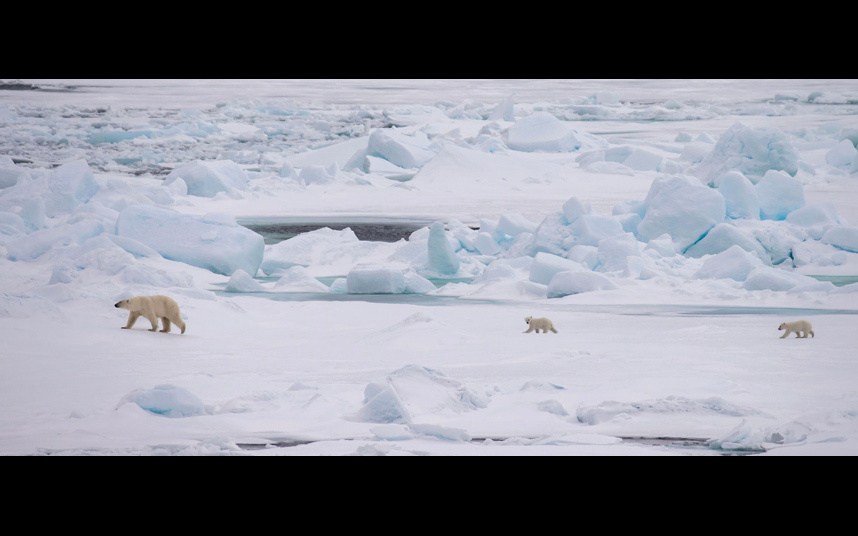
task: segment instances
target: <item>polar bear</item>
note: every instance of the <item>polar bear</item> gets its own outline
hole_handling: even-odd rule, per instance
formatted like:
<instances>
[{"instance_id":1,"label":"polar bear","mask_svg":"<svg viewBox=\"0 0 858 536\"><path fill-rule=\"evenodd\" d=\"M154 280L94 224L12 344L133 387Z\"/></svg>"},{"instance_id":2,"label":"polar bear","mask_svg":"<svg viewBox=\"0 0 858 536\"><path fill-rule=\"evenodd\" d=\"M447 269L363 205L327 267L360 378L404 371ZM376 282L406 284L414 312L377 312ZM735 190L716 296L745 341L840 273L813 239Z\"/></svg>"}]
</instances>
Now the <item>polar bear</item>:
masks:
<instances>
[{"instance_id":1,"label":"polar bear","mask_svg":"<svg viewBox=\"0 0 858 536\"><path fill-rule=\"evenodd\" d=\"M785 331L781 339L786 338L791 333L796 333L796 338L807 338L808 333L815 338L815 335L811 323L805 320L800 320L792 322L782 322L777 330L783 330Z\"/></svg>"},{"instance_id":2,"label":"polar bear","mask_svg":"<svg viewBox=\"0 0 858 536\"><path fill-rule=\"evenodd\" d=\"M546 318L534 318L530 316L524 318L529 327L524 333L529 333L535 330L538 334L541 328L542 333L547 333L549 330L557 334L557 331L554 327L552 322Z\"/></svg>"},{"instance_id":3,"label":"polar bear","mask_svg":"<svg viewBox=\"0 0 858 536\"><path fill-rule=\"evenodd\" d=\"M154 295L152 296L138 296L119 301L115 304L116 308L126 309L130 311L127 323L122 329L131 329L138 318L143 316L149 320L152 326L149 331L157 331L158 325L157 319L161 318L163 326L162 332L171 332L171 322L177 325L183 334L187 326L181 317L178 303L169 297L162 295Z\"/></svg>"}]
</instances>

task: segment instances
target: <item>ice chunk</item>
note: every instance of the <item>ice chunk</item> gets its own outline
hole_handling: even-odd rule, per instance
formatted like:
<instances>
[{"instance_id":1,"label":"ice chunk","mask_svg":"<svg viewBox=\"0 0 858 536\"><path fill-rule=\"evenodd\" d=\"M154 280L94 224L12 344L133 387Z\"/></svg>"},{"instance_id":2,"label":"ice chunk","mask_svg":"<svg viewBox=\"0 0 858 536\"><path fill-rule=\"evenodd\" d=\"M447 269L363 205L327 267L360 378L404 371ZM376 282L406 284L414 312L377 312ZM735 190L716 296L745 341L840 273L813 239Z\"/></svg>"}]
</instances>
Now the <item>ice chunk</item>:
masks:
<instances>
[{"instance_id":1,"label":"ice chunk","mask_svg":"<svg viewBox=\"0 0 858 536\"><path fill-rule=\"evenodd\" d=\"M138 389L128 394L120 400L119 405L127 403L134 403L150 413L175 418L202 415L208 413L205 406L197 396L183 388L168 384L163 384L150 389Z\"/></svg>"},{"instance_id":2,"label":"ice chunk","mask_svg":"<svg viewBox=\"0 0 858 536\"><path fill-rule=\"evenodd\" d=\"M575 245L567 252L566 257L568 259L579 263L585 267L591 270L595 268L599 261L598 252L599 252L599 248L595 246L581 245Z\"/></svg>"},{"instance_id":3,"label":"ice chunk","mask_svg":"<svg viewBox=\"0 0 858 536\"><path fill-rule=\"evenodd\" d=\"M625 232L621 224L616 218L608 216L588 214L579 217L568 227L574 237L574 243L578 244L596 246L601 240L615 236L621 235Z\"/></svg>"},{"instance_id":4,"label":"ice chunk","mask_svg":"<svg viewBox=\"0 0 858 536\"><path fill-rule=\"evenodd\" d=\"M756 187L760 203L760 214L762 219L779 220L784 220L789 213L805 205L805 200L802 185L795 179L780 171L767 171Z\"/></svg>"},{"instance_id":5,"label":"ice chunk","mask_svg":"<svg viewBox=\"0 0 858 536\"><path fill-rule=\"evenodd\" d=\"M826 230L832 226L841 223L836 208L830 204L825 204L821 205L807 205L793 211L786 217L786 221L791 224L798 225L805 228L810 236L817 240L821 238Z\"/></svg>"},{"instance_id":6,"label":"ice chunk","mask_svg":"<svg viewBox=\"0 0 858 536\"><path fill-rule=\"evenodd\" d=\"M746 251L753 253L762 260L768 261L768 254L761 244L749 233L743 231L732 225L725 223L720 223L711 229L701 240L694 244L685 251L685 255L698 258L707 255L719 253L728 249L733 245L737 245Z\"/></svg>"},{"instance_id":7,"label":"ice chunk","mask_svg":"<svg viewBox=\"0 0 858 536\"><path fill-rule=\"evenodd\" d=\"M144 257L155 258L159 258L161 257L159 253L153 249L139 241L133 239L112 234L106 236L117 245L129 253L138 258Z\"/></svg>"},{"instance_id":8,"label":"ice chunk","mask_svg":"<svg viewBox=\"0 0 858 536\"><path fill-rule=\"evenodd\" d=\"M23 177L29 176L27 168L19 167L14 164L9 158L7 162L0 161L0 189L8 188L15 185Z\"/></svg>"},{"instance_id":9,"label":"ice chunk","mask_svg":"<svg viewBox=\"0 0 858 536\"><path fill-rule=\"evenodd\" d=\"M531 255L541 251L558 255L565 255L567 241L571 242L571 230L568 225L565 217L562 213L559 212L548 215L539 225L533 235L531 247Z\"/></svg>"},{"instance_id":10,"label":"ice chunk","mask_svg":"<svg viewBox=\"0 0 858 536\"><path fill-rule=\"evenodd\" d=\"M645 214L637 229L637 235L642 241L647 242L666 233L672 237L678 249L683 250L698 240L715 225L725 219L725 200L718 192L701 184L696 179L677 176L675 177L660 177L654 180L645 200Z\"/></svg>"},{"instance_id":11,"label":"ice chunk","mask_svg":"<svg viewBox=\"0 0 858 536\"><path fill-rule=\"evenodd\" d=\"M850 139L843 139L826 154L826 160L828 164L837 167L842 167L851 166L854 159L858 157L858 152Z\"/></svg>"},{"instance_id":12,"label":"ice chunk","mask_svg":"<svg viewBox=\"0 0 858 536\"><path fill-rule=\"evenodd\" d=\"M508 96L501 101L493 110L488 119L491 121L496 121L500 120L507 121L514 121L514 100L513 96Z\"/></svg>"},{"instance_id":13,"label":"ice chunk","mask_svg":"<svg viewBox=\"0 0 858 536\"><path fill-rule=\"evenodd\" d=\"M599 269L604 272L627 271L629 267L628 262L628 257L639 257L641 253L640 244L633 235L629 233L605 239L599 241L598 252Z\"/></svg>"},{"instance_id":14,"label":"ice chunk","mask_svg":"<svg viewBox=\"0 0 858 536\"><path fill-rule=\"evenodd\" d=\"M535 256L530 268L529 280L533 282L547 285L557 273L564 271L585 271L584 267L574 261L555 255L543 252L539 252Z\"/></svg>"},{"instance_id":15,"label":"ice chunk","mask_svg":"<svg viewBox=\"0 0 858 536\"><path fill-rule=\"evenodd\" d=\"M484 231L477 234L475 241L475 246L481 255L496 255L502 250L490 233Z\"/></svg>"},{"instance_id":16,"label":"ice chunk","mask_svg":"<svg viewBox=\"0 0 858 536\"><path fill-rule=\"evenodd\" d=\"M347 289L349 294L403 294L406 290L406 283L404 273L402 269L382 265L368 264L358 264L347 275Z\"/></svg>"},{"instance_id":17,"label":"ice chunk","mask_svg":"<svg viewBox=\"0 0 858 536\"><path fill-rule=\"evenodd\" d=\"M430 232L427 243L428 253L428 269L434 272L445 275L453 275L457 273L460 265L459 260L448 239L443 223L439 222L434 222L430 228Z\"/></svg>"},{"instance_id":18,"label":"ice chunk","mask_svg":"<svg viewBox=\"0 0 858 536\"><path fill-rule=\"evenodd\" d=\"M327 168L319 165L309 165L301 169L301 170L297 178L305 184L323 184L333 181L336 177L336 168L333 164Z\"/></svg>"},{"instance_id":19,"label":"ice chunk","mask_svg":"<svg viewBox=\"0 0 858 536\"><path fill-rule=\"evenodd\" d=\"M556 274L551 280L547 289L547 298L555 298L570 295L600 290L611 290L617 288L615 284L605 276L594 272L586 271L575 272L571 271L564 271Z\"/></svg>"},{"instance_id":20,"label":"ice chunk","mask_svg":"<svg viewBox=\"0 0 858 536\"><path fill-rule=\"evenodd\" d=\"M431 148L431 143L423 132L418 132L413 135L408 135L394 129L375 129L369 137L367 149L367 155L382 158L401 168L420 168L435 156L435 152Z\"/></svg>"},{"instance_id":21,"label":"ice chunk","mask_svg":"<svg viewBox=\"0 0 858 536\"><path fill-rule=\"evenodd\" d=\"M230 275L238 268L255 275L263 259L264 241L262 236L244 227L204 221L201 217L186 215L167 209L141 205L134 205L128 207L119 214L116 225L116 234L137 240L154 249L165 258L204 268L219 274Z\"/></svg>"},{"instance_id":22,"label":"ice chunk","mask_svg":"<svg viewBox=\"0 0 858 536\"><path fill-rule=\"evenodd\" d=\"M658 237L649 241L644 249L647 250L651 250L657 252L660 257L672 257L676 255L676 251L671 237L667 234L663 234Z\"/></svg>"},{"instance_id":23,"label":"ice chunk","mask_svg":"<svg viewBox=\"0 0 858 536\"><path fill-rule=\"evenodd\" d=\"M716 185L719 191L725 199L726 207L726 214L728 218L737 219L760 219L760 204L756 189L752 183L743 175L737 171L730 171L720 176L716 181Z\"/></svg>"},{"instance_id":24,"label":"ice chunk","mask_svg":"<svg viewBox=\"0 0 858 536\"><path fill-rule=\"evenodd\" d=\"M73 211L79 205L85 203L91 199L99 189L91 170L86 162L82 160L76 160L62 165L52 171L48 181L50 193L44 197L46 214L51 217Z\"/></svg>"},{"instance_id":25,"label":"ice chunk","mask_svg":"<svg viewBox=\"0 0 858 536\"><path fill-rule=\"evenodd\" d=\"M836 226L831 228L822 236L821 241L825 243L846 251L858 253L858 227L846 226Z\"/></svg>"},{"instance_id":26,"label":"ice chunk","mask_svg":"<svg viewBox=\"0 0 858 536\"><path fill-rule=\"evenodd\" d=\"M620 146L609 149L605 151L605 160L609 162L617 162L631 169L639 171L654 171L658 170L662 162L662 157L641 149L625 146Z\"/></svg>"},{"instance_id":27,"label":"ice chunk","mask_svg":"<svg viewBox=\"0 0 858 536\"><path fill-rule=\"evenodd\" d=\"M781 170L793 176L798 172L798 154L783 132L776 129L749 127L738 122L731 127L721 136L711 152L697 167L698 176L711 184L718 177L728 171L735 170L740 171L753 182L757 181L769 170Z\"/></svg>"},{"instance_id":28,"label":"ice chunk","mask_svg":"<svg viewBox=\"0 0 858 536\"><path fill-rule=\"evenodd\" d=\"M262 285L246 272L238 268L231 276L224 290L228 292L265 292L266 290Z\"/></svg>"},{"instance_id":29,"label":"ice chunk","mask_svg":"<svg viewBox=\"0 0 858 536\"><path fill-rule=\"evenodd\" d=\"M736 245L735 245L724 251L712 256L705 260L702 266L693 276L694 279L732 279L740 282L745 280L753 269L764 266L762 262L758 257Z\"/></svg>"},{"instance_id":30,"label":"ice chunk","mask_svg":"<svg viewBox=\"0 0 858 536\"><path fill-rule=\"evenodd\" d=\"M15 235L27 232L27 227L25 221L17 214L10 212L0 212L0 234L11 235Z\"/></svg>"},{"instance_id":31,"label":"ice chunk","mask_svg":"<svg viewBox=\"0 0 858 536\"><path fill-rule=\"evenodd\" d=\"M591 210L590 204L582 201L574 197L572 197L563 204L562 211L567 223L571 223L578 219L581 216L590 214Z\"/></svg>"},{"instance_id":32,"label":"ice chunk","mask_svg":"<svg viewBox=\"0 0 858 536\"><path fill-rule=\"evenodd\" d=\"M245 190L247 186L248 176L244 169L234 162L230 160L200 161L198 160L181 166L172 171L165 179L165 185L169 185L174 181L180 178L186 183L188 194L200 197L213 197L220 192L227 192L232 189Z\"/></svg>"},{"instance_id":33,"label":"ice chunk","mask_svg":"<svg viewBox=\"0 0 858 536\"><path fill-rule=\"evenodd\" d=\"M424 294L436 290L435 285L427 279L413 271L409 270L404 274L405 284L405 292L411 294Z\"/></svg>"},{"instance_id":34,"label":"ice chunk","mask_svg":"<svg viewBox=\"0 0 858 536\"><path fill-rule=\"evenodd\" d=\"M497 232L514 237L521 233L534 233L538 226L530 220L519 214L504 214L499 220L496 227Z\"/></svg>"},{"instance_id":35,"label":"ice chunk","mask_svg":"<svg viewBox=\"0 0 858 536\"><path fill-rule=\"evenodd\" d=\"M579 149L581 144L574 130L549 112L535 112L531 115L519 119L507 132L507 146L512 149L522 151L568 152Z\"/></svg>"},{"instance_id":36,"label":"ice chunk","mask_svg":"<svg viewBox=\"0 0 858 536\"><path fill-rule=\"evenodd\" d=\"M845 264L847 260L848 253L831 245L822 243L817 241L807 241L796 244L792 247L791 254L795 266L800 267L809 265L822 266L837 266Z\"/></svg>"},{"instance_id":37,"label":"ice chunk","mask_svg":"<svg viewBox=\"0 0 858 536\"><path fill-rule=\"evenodd\" d=\"M88 239L104 232L104 228L101 223L91 220L85 220L70 224L60 224L54 227L33 232L10 241L7 245L7 255L10 261L29 261L34 260L53 248L69 245L75 243L82 243Z\"/></svg>"},{"instance_id":38,"label":"ice chunk","mask_svg":"<svg viewBox=\"0 0 858 536\"><path fill-rule=\"evenodd\" d=\"M316 230L304 233L265 248L264 258L261 267L263 272L270 275L294 266L310 266L316 264L325 264L332 257L340 258L345 256L347 251L358 245L360 241L351 229L335 230L325 227Z\"/></svg>"}]
</instances>

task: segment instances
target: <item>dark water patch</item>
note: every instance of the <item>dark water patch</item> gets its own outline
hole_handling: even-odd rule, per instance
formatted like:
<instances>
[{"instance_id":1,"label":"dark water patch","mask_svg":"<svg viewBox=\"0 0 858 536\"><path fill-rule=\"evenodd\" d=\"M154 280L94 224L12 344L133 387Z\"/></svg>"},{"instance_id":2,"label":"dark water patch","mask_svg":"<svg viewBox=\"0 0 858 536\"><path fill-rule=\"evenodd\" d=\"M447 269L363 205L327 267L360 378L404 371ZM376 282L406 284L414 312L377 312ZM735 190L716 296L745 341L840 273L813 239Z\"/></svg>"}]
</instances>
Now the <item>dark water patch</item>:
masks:
<instances>
[{"instance_id":1,"label":"dark water patch","mask_svg":"<svg viewBox=\"0 0 858 536\"><path fill-rule=\"evenodd\" d=\"M659 446L674 449L687 450L712 451L716 454L724 456L744 456L758 454L765 452L765 449L723 449L712 446L712 440L704 438L688 437L679 437L661 436L657 437L635 436L621 436L620 438L624 443L628 443L652 446Z\"/></svg>"},{"instance_id":2,"label":"dark water patch","mask_svg":"<svg viewBox=\"0 0 858 536\"><path fill-rule=\"evenodd\" d=\"M337 230L349 228L353 231L359 240L366 241L396 242L402 239L406 239L414 232L433 223L433 220L397 219L383 219L354 217L341 219L321 218L303 218L299 219L283 218L239 219L239 224L262 235L266 244L270 245L296 236L300 234L326 228Z\"/></svg>"}]
</instances>

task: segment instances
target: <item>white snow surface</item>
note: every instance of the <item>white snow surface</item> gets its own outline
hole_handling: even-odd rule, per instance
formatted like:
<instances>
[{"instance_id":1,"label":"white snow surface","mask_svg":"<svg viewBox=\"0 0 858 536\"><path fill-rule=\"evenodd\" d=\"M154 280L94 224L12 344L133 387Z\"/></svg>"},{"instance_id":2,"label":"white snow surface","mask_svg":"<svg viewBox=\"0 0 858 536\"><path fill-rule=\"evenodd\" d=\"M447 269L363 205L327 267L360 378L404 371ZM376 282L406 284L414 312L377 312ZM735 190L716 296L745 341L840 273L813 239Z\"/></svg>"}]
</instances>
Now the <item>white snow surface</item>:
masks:
<instances>
[{"instance_id":1,"label":"white snow surface","mask_svg":"<svg viewBox=\"0 0 858 536\"><path fill-rule=\"evenodd\" d=\"M577 455L858 454L858 361L854 360L858 259L858 183L854 137L858 129L858 84L852 80L630 81L398 81L32 81L37 90L0 92L0 454L102 455ZM179 302L187 332L153 333L145 320L123 331L128 312L112 305L125 296L167 294ZM269 246L236 221L281 218L321 222L318 229ZM421 222L424 227L395 242L362 241L351 229L331 230L324 222ZM815 338L780 340L779 323L803 318L813 321ZM548 316L559 333L523 335L525 316ZM646 439L667 437L695 439L697 448Z\"/></svg>"}]
</instances>

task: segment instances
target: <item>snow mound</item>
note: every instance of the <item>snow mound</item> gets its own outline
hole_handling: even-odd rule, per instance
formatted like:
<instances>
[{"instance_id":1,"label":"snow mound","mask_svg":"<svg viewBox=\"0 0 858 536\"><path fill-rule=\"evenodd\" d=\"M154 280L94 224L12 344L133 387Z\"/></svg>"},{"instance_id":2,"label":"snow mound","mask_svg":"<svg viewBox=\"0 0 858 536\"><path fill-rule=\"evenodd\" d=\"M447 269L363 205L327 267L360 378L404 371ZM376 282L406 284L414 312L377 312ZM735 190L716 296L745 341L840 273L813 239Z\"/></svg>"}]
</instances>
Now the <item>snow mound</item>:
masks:
<instances>
[{"instance_id":1,"label":"snow mound","mask_svg":"<svg viewBox=\"0 0 858 536\"><path fill-rule=\"evenodd\" d=\"M760 205L760 215L762 219L779 220L784 220L789 213L804 206L805 202L803 187L797 180L780 171L767 171L756 187Z\"/></svg>"},{"instance_id":2,"label":"snow mound","mask_svg":"<svg viewBox=\"0 0 858 536\"><path fill-rule=\"evenodd\" d=\"M104 228L101 223L88 219L70 224L66 223L60 224L48 229L44 229L27 234L14 239L7 244L7 256L9 260L18 261L31 261L38 258L53 248L82 243L91 238L104 233Z\"/></svg>"},{"instance_id":3,"label":"snow mound","mask_svg":"<svg viewBox=\"0 0 858 536\"><path fill-rule=\"evenodd\" d=\"M580 148L581 144L574 130L569 127L555 116L547 112L536 112L520 119L507 131L507 147L516 150L530 152L540 151L551 152L565 152L574 151Z\"/></svg>"},{"instance_id":4,"label":"snow mound","mask_svg":"<svg viewBox=\"0 0 858 536\"><path fill-rule=\"evenodd\" d=\"M761 266L753 269L744 281L743 286L746 290L762 290L785 291L792 289L800 285L815 285L819 282L813 278L767 266Z\"/></svg>"},{"instance_id":5,"label":"snow mound","mask_svg":"<svg viewBox=\"0 0 858 536\"><path fill-rule=\"evenodd\" d=\"M247 189L248 176L244 169L231 160L217 160L213 161L197 161L180 166L171 172L165 179L166 186L181 178L187 186L187 194L201 197L213 197L220 192L227 192L232 189L243 190Z\"/></svg>"},{"instance_id":6,"label":"snow mound","mask_svg":"<svg viewBox=\"0 0 858 536\"><path fill-rule=\"evenodd\" d=\"M562 207L562 211L567 223L572 223L580 217L591 213L591 207L590 203L582 201L574 197L572 197L565 202Z\"/></svg>"},{"instance_id":7,"label":"snow mound","mask_svg":"<svg viewBox=\"0 0 858 536\"><path fill-rule=\"evenodd\" d=\"M244 270L238 269L231 276L224 290L228 292L263 292L267 290L264 287Z\"/></svg>"},{"instance_id":8,"label":"snow mound","mask_svg":"<svg viewBox=\"0 0 858 536\"><path fill-rule=\"evenodd\" d=\"M119 406L128 403L135 403L147 412L172 418L183 417L188 417L207 414L207 409L198 397L185 389L174 385L163 384L150 389L138 389L129 393L119 401Z\"/></svg>"},{"instance_id":9,"label":"snow mound","mask_svg":"<svg viewBox=\"0 0 858 536\"><path fill-rule=\"evenodd\" d=\"M640 257L641 253L641 244L630 232L613 237L604 239L599 242L597 253L597 258L599 270L605 272L615 272L620 271L627 275L629 268L630 258Z\"/></svg>"},{"instance_id":10,"label":"snow mound","mask_svg":"<svg viewBox=\"0 0 858 536\"><path fill-rule=\"evenodd\" d=\"M600 290L612 290L618 287L604 275L587 271L580 272L564 271L556 274L551 280L547 288L547 298L556 298L576 294Z\"/></svg>"},{"instance_id":11,"label":"snow mound","mask_svg":"<svg viewBox=\"0 0 858 536\"><path fill-rule=\"evenodd\" d=\"M726 207L726 217L733 219L760 219L760 204L757 192L753 185L744 175L737 171L730 171L720 176L716 182L717 189L725 199Z\"/></svg>"},{"instance_id":12,"label":"snow mound","mask_svg":"<svg viewBox=\"0 0 858 536\"><path fill-rule=\"evenodd\" d=\"M710 257L705 260L700 268L692 277L696 279L732 279L736 281L744 281L753 269L763 266L762 261L755 255L746 251L737 245L734 245L726 250Z\"/></svg>"},{"instance_id":13,"label":"snow mound","mask_svg":"<svg viewBox=\"0 0 858 536\"><path fill-rule=\"evenodd\" d=\"M312 292L310 293L321 292L326 293L330 291L329 287L319 281L305 268L301 266L295 266L286 270L275 284L274 289L280 292Z\"/></svg>"},{"instance_id":14,"label":"snow mound","mask_svg":"<svg viewBox=\"0 0 858 536\"><path fill-rule=\"evenodd\" d=\"M506 235L513 237L523 233L534 233L539 226L520 214L504 214L499 219L496 226L496 233L499 233L501 236Z\"/></svg>"},{"instance_id":15,"label":"snow mound","mask_svg":"<svg viewBox=\"0 0 858 536\"><path fill-rule=\"evenodd\" d=\"M448 378L439 371L416 365L407 365L389 374L383 383L370 383L365 388L363 405L356 415L357 420L365 422L412 424L441 416L451 416L487 406L487 401L458 382Z\"/></svg>"},{"instance_id":16,"label":"snow mound","mask_svg":"<svg viewBox=\"0 0 858 536\"><path fill-rule=\"evenodd\" d=\"M777 129L763 128L753 128L737 122L722 134L712 151L698 166L696 172L700 178L711 184L720 176L729 171L735 170L742 173L753 182L757 182L768 170L781 170L793 176L798 172L798 154L783 132Z\"/></svg>"},{"instance_id":17,"label":"snow mound","mask_svg":"<svg viewBox=\"0 0 858 536\"><path fill-rule=\"evenodd\" d=\"M692 399L676 396L670 396L660 399L632 402L607 401L593 406L580 406L576 412L577 420L584 424L593 425L609 421L619 416L628 416L641 413L671 414L679 413L716 414L731 416L744 416L758 414L756 410L733 404L719 397L714 397L703 399Z\"/></svg>"},{"instance_id":18,"label":"snow mound","mask_svg":"<svg viewBox=\"0 0 858 536\"><path fill-rule=\"evenodd\" d=\"M0 159L0 189L8 188L17 184L22 178L29 175L27 169L22 167L17 166L10 160L12 159L4 160Z\"/></svg>"},{"instance_id":19,"label":"snow mound","mask_svg":"<svg viewBox=\"0 0 858 536\"><path fill-rule=\"evenodd\" d=\"M644 203L644 218L637 227L638 238L643 242L647 242L666 233L672 237L677 249L683 250L698 240L713 227L724 220L726 211L724 198L716 191L701 184L695 179L688 177L659 177L653 181Z\"/></svg>"},{"instance_id":20,"label":"snow mound","mask_svg":"<svg viewBox=\"0 0 858 536\"><path fill-rule=\"evenodd\" d=\"M131 205L119 214L116 224L116 235L134 239L152 248L165 258L200 267L224 275L229 275L240 269L252 275L256 273L263 259L264 241L262 236L229 220L186 215L167 209L141 205Z\"/></svg>"}]
</instances>

